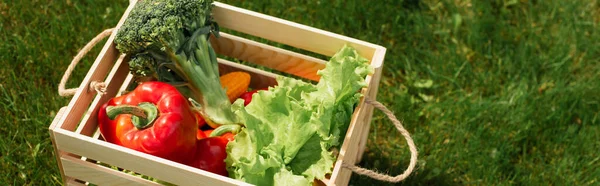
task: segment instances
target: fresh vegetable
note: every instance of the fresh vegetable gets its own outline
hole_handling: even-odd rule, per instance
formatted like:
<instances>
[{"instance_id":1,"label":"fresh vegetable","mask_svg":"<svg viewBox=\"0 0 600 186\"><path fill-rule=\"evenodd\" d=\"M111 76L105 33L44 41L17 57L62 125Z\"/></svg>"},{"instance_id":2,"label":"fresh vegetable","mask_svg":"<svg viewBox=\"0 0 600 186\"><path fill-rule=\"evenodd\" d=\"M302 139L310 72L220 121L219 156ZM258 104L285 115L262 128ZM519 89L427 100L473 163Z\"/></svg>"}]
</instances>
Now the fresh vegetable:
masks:
<instances>
[{"instance_id":1,"label":"fresh vegetable","mask_svg":"<svg viewBox=\"0 0 600 186\"><path fill-rule=\"evenodd\" d=\"M367 74L371 73L373 69L367 64L368 60L359 56L353 48L346 46L333 56L324 69L317 72L321 77L317 85L307 83L287 77L281 77L277 79L278 85L266 91L258 91L253 97L252 101L245 108L239 100L234 103L234 107L241 120L246 126L227 147L228 155L226 159L230 176L237 179L256 185L311 185L314 179L324 179L326 174L330 173L335 159L329 149L338 145L348 126L356 103L362 95L357 91L366 85L364 78Z\"/></svg>"},{"instance_id":2,"label":"fresh vegetable","mask_svg":"<svg viewBox=\"0 0 600 186\"><path fill-rule=\"evenodd\" d=\"M225 139L230 142L231 140L232 142L235 138L235 135L237 135L230 132L227 133L225 133L220 136L221 138Z\"/></svg>"},{"instance_id":3,"label":"fresh vegetable","mask_svg":"<svg viewBox=\"0 0 600 186\"><path fill-rule=\"evenodd\" d=\"M124 95L110 99L108 102L101 106L98 112L98 121L101 134L106 141L132 149L181 163L187 163L194 158L190 155L196 151L196 136L197 124L186 98L179 93L176 88L168 84L161 82L144 82L132 91Z\"/></svg>"},{"instance_id":4,"label":"fresh vegetable","mask_svg":"<svg viewBox=\"0 0 600 186\"><path fill-rule=\"evenodd\" d=\"M213 130L209 135L209 137L213 137L220 136L226 133L232 133L236 134L241 130L241 126L239 125L233 124L229 124L231 125L223 125Z\"/></svg>"},{"instance_id":5,"label":"fresh vegetable","mask_svg":"<svg viewBox=\"0 0 600 186\"><path fill-rule=\"evenodd\" d=\"M237 71L236 72L232 72L221 76L220 78L221 86L226 90L226 94L230 101L233 102L242 94L247 90L250 82L251 75L245 72ZM213 128L217 128L221 125L210 120L206 120L200 115L199 121L204 122Z\"/></svg>"},{"instance_id":6,"label":"fresh vegetable","mask_svg":"<svg viewBox=\"0 0 600 186\"><path fill-rule=\"evenodd\" d=\"M205 131L203 131L199 129L198 129L196 134L196 138L199 140L206 138L207 138L209 133Z\"/></svg>"},{"instance_id":7,"label":"fresh vegetable","mask_svg":"<svg viewBox=\"0 0 600 186\"><path fill-rule=\"evenodd\" d=\"M228 140L229 141L233 141L235 136L235 134L231 132L228 132L224 133L218 136L212 136L215 137L220 137ZM214 130L212 129L208 130L201 131L204 133L203 135L207 137L211 135ZM198 130L200 131L202 130Z\"/></svg>"},{"instance_id":8,"label":"fresh vegetable","mask_svg":"<svg viewBox=\"0 0 600 186\"><path fill-rule=\"evenodd\" d=\"M217 135L213 131L215 130L208 130L204 131L198 130L198 136L199 141L197 143L196 160L189 165L191 166L202 169L207 171L226 176L228 175L227 173L225 161L224 161L227 155L226 151L226 147L229 142L234 140L235 134L231 132L227 132L223 134ZM213 137L206 137L211 136Z\"/></svg>"},{"instance_id":9,"label":"fresh vegetable","mask_svg":"<svg viewBox=\"0 0 600 186\"><path fill-rule=\"evenodd\" d=\"M244 106L246 106L250 103L252 99L252 95L259 91L260 90L269 90L266 88L262 88L264 89L257 89L250 91L245 92L238 97L244 100Z\"/></svg>"},{"instance_id":10,"label":"fresh vegetable","mask_svg":"<svg viewBox=\"0 0 600 186\"><path fill-rule=\"evenodd\" d=\"M194 167L214 173L225 176L227 175L226 165L224 161L227 155L226 150L227 143L229 142L227 139L219 137L211 137L207 138L201 139L197 141L197 150L195 155L196 159L188 165Z\"/></svg>"},{"instance_id":11,"label":"fresh vegetable","mask_svg":"<svg viewBox=\"0 0 600 186\"><path fill-rule=\"evenodd\" d=\"M209 136L212 132L213 130L214 132L214 129L211 129L207 130L203 130L205 131L200 130L198 130L203 132L205 136Z\"/></svg>"},{"instance_id":12,"label":"fresh vegetable","mask_svg":"<svg viewBox=\"0 0 600 186\"><path fill-rule=\"evenodd\" d=\"M203 126L207 123L202 116L201 111L196 108L192 108L193 113L196 119L196 124L197 122L198 128L204 127Z\"/></svg>"},{"instance_id":13,"label":"fresh vegetable","mask_svg":"<svg viewBox=\"0 0 600 186\"><path fill-rule=\"evenodd\" d=\"M128 54L131 58L129 64L131 72L138 77L152 77L156 79L178 85L181 92L197 101L202 105L201 109L203 117L218 124L239 124L238 120L231 110L231 104L223 89L220 82L217 62L215 53L208 39L210 32L218 36L218 27L211 19L212 0L155 0L151 1L139 1L118 31L115 38L116 48L122 53Z\"/></svg>"},{"instance_id":14,"label":"fresh vegetable","mask_svg":"<svg viewBox=\"0 0 600 186\"><path fill-rule=\"evenodd\" d=\"M243 93L248 89L250 83L251 75L245 72L237 71L238 72L233 72L220 76L220 80L222 87L226 90L226 94L231 102L233 102Z\"/></svg>"}]
</instances>

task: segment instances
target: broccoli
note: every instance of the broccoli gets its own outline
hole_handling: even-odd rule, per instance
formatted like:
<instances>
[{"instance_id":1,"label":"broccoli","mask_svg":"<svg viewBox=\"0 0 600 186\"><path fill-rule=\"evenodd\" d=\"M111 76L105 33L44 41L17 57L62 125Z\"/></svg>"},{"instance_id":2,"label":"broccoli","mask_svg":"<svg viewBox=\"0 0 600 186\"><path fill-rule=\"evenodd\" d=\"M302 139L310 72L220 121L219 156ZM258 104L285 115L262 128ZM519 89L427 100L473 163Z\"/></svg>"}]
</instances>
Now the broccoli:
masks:
<instances>
[{"instance_id":1,"label":"broccoli","mask_svg":"<svg viewBox=\"0 0 600 186\"><path fill-rule=\"evenodd\" d=\"M203 115L215 123L224 124L237 124L237 119L231 110L231 104L220 83L216 55L208 40L209 34L218 34L218 27L211 17L212 0L146 0L138 2L118 31L114 41L117 49L131 57L129 64L131 73L138 77L151 77L163 81L186 86L178 87L181 93L199 102L202 106Z\"/></svg>"}]
</instances>

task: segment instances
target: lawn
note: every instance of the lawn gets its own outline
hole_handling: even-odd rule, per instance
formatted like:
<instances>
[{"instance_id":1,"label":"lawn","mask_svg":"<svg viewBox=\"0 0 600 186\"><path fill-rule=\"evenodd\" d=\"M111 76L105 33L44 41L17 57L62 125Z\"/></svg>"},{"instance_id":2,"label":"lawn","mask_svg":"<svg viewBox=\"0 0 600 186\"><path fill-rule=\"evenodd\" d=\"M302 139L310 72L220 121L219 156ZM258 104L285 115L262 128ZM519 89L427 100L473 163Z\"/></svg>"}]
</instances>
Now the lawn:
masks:
<instances>
[{"instance_id":1,"label":"lawn","mask_svg":"<svg viewBox=\"0 0 600 186\"><path fill-rule=\"evenodd\" d=\"M226 3L377 44L387 48L384 70L377 99L395 112L413 136L420 154L416 172L398 185L599 185L600 179L600 2L593 0L566 1L562 0L499 0L481 1L459 0L398 0L364 1L353 0L303 1L296 0L242 1L225 0ZM129 2L103 0L61 1L38 0L34 1L0 1L0 163L0 185L43 185L62 184L48 132L48 127L59 108L67 104L70 98L58 97L57 86L72 57L92 38L103 30L114 26ZM405 141L381 112L376 112L362 166L392 174L401 174L408 164L409 154ZM95 56L90 55L77 67L67 87L76 87L83 78ZM386 185L366 177L354 175L350 185ZM100 51L98 47L90 53L95 55Z\"/></svg>"}]
</instances>

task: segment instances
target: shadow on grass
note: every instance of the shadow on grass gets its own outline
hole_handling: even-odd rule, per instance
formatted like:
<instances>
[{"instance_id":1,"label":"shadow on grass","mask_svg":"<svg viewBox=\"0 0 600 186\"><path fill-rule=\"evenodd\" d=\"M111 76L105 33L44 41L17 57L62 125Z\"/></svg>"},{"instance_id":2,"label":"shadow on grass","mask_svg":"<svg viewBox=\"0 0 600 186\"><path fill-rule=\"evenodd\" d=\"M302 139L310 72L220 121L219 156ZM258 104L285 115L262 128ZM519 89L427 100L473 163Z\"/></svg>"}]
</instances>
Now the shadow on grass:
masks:
<instances>
[{"instance_id":1,"label":"shadow on grass","mask_svg":"<svg viewBox=\"0 0 600 186\"><path fill-rule=\"evenodd\" d=\"M425 185L448 186L458 185L454 179L449 175L445 174L443 170L435 169L427 169L419 166L420 162L416 164L418 165L408 178L398 183L392 183L376 180L372 178L354 173L351 178L349 185L363 186L366 185L380 186L387 185ZM388 158L383 158L379 157L378 153L371 153L365 152L363 159L359 165L359 166L379 172L385 173L391 176L397 176L404 172L408 164L408 159L399 163L395 163Z\"/></svg>"},{"instance_id":2,"label":"shadow on grass","mask_svg":"<svg viewBox=\"0 0 600 186\"><path fill-rule=\"evenodd\" d=\"M421 0L403 0L401 4L403 8L407 9L408 10L421 10L423 8L423 4Z\"/></svg>"}]
</instances>

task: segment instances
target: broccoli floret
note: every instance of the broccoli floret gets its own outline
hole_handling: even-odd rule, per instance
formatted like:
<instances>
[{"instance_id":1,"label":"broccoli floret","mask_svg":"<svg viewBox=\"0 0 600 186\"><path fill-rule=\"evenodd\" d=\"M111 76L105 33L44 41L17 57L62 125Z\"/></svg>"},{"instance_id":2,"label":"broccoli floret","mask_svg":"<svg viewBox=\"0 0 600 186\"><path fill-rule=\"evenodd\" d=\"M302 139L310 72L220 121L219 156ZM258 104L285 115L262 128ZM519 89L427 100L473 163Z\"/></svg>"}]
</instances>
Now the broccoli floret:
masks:
<instances>
[{"instance_id":1,"label":"broccoli floret","mask_svg":"<svg viewBox=\"0 0 600 186\"><path fill-rule=\"evenodd\" d=\"M231 104L220 84L218 66L215 53L208 40L209 34L218 32L218 27L211 19L212 0L145 0L138 2L118 31L115 39L116 47L120 52L127 54L132 57L129 63L131 72L136 76L147 76L154 77L159 80L176 84L187 84L186 88L179 88L183 94L201 103L204 116L216 123L225 124L238 123L231 109Z\"/></svg>"},{"instance_id":2,"label":"broccoli floret","mask_svg":"<svg viewBox=\"0 0 600 186\"><path fill-rule=\"evenodd\" d=\"M140 53L139 53L130 57L130 61L128 62L130 71L134 76L143 77L151 77L155 79L159 79L156 67L158 63L155 59L150 56L146 54Z\"/></svg>"}]
</instances>

